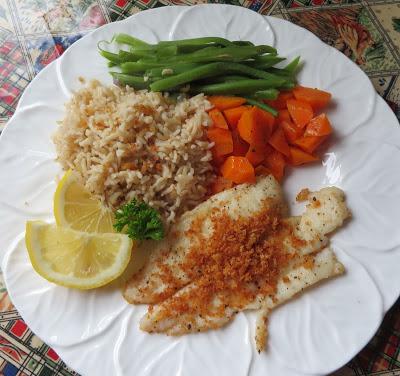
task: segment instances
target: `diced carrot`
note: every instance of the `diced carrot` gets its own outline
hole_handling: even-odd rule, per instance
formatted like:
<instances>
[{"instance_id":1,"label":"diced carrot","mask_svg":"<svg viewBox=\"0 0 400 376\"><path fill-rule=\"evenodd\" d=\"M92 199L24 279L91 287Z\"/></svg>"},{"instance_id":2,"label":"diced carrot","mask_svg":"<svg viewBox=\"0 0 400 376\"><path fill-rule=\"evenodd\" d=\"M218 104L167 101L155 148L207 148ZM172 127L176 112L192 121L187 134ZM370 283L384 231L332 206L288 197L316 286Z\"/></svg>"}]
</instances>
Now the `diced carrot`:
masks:
<instances>
[{"instance_id":1,"label":"diced carrot","mask_svg":"<svg viewBox=\"0 0 400 376\"><path fill-rule=\"evenodd\" d=\"M317 89L306 87L299 86L293 89L293 93L296 99L301 100L307 102L312 106L314 110L318 110L326 106L329 102L331 98L331 94L325 91Z\"/></svg>"},{"instance_id":2,"label":"diced carrot","mask_svg":"<svg viewBox=\"0 0 400 376\"><path fill-rule=\"evenodd\" d=\"M214 149L216 156L221 156L229 154L233 152L233 142L231 132L228 130L214 127L207 130L207 135L210 141L215 142Z\"/></svg>"},{"instance_id":3,"label":"diced carrot","mask_svg":"<svg viewBox=\"0 0 400 376\"><path fill-rule=\"evenodd\" d=\"M305 152L298 148L294 147L290 147L291 156L290 159L291 164L295 166L313 162L318 160L318 158L310 154Z\"/></svg>"},{"instance_id":4,"label":"diced carrot","mask_svg":"<svg viewBox=\"0 0 400 376\"><path fill-rule=\"evenodd\" d=\"M239 120L244 111L246 111L248 107L244 106L238 106L240 107L231 108L223 111L223 112L228 123L231 129L235 129L237 126Z\"/></svg>"},{"instance_id":5,"label":"diced carrot","mask_svg":"<svg viewBox=\"0 0 400 376\"><path fill-rule=\"evenodd\" d=\"M263 142L264 138L264 128L258 120L258 115L257 107L252 107L244 112L239 120L237 128L239 133L240 137L248 143L254 145Z\"/></svg>"},{"instance_id":6,"label":"diced carrot","mask_svg":"<svg viewBox=\"0 0 400 376\"><path fill-rule=\"evenodd\" d=\"M304 129L297 127L293 122L284 120L280 124L280 125L283 130L287 140L289 143L294 144L292 143L303 135L303 133Z\"/></svg>"},{"instance_id":7,"label":"diced carrot","mask_svg":"<svg viewBox=\"0 0 400 376\"><path fill-rule=\"evenodd\" d=\"M273 100L265 100L264 102L271 106L272 107L278 110L282 110L287 108L287 103L286 105L287 100L293 98L293 93L290 91L283 91L281 92L280 92L277 99Z\"/></svg>"},{"instance_id":8,"label":"diced carrot","mask_svg":"<svg viewBox=\"0 0 400 376\"><path fill-rule=\"evenodd\" d=\"M313 110L310 104L307 102L294 99L288 99L287 102L287 107L291 117L297 126L302 128L306 126L313 117Z\"/></svg>"},{"instance_id":9,"label":"diced carrot","mask_svg":"<svg viewBox=\"0 0 400 376\"><path fill-rule=\"evenodd\" d=\"M240 137L244 140L249 144L258 146L266 144L270 136L274 120L273 120L261 110L257 107L254 106L244 112L239 120L237 127Z\"/></svg>"},{"instance_id":10,"label":"diced carrot","mask_svg":"<svg viewBox=\"0 0 400 376\"><path fill-rule=\"evenodd\" d=\"M214 146L211 150L213 158L211 162L213 166L215 171L218 173L227 156L225 155L218 155L215 150L215 148Z\"/></svg>"},{"instance_id":11,"label":"diced carrot","mask_svg":"<svg viewBox=\"0 0 400 376\"><path fill-rule=\"evenodd\" d=\"M217 176L211 186L211 192L214 194L221 192L232 187L233 186L233 182L231 180L225 179L225 178L221 176Z\"/></svg>"},{"instance_id":12,"label":"diced carrot","mask_svg":"<svg viewBox=\"0 0 400 376\"><path fill-rule=\"evenodd\" d=\"M256 120L255 113L252 107L244 111L238 122L237 129L239 133L240 137L248 143L251 144L257 136L260 137L259 133L258 135L254 135L254 130L257 130L256 125Z\"/></svg>"},{"instance_id":13,"label":"diced carrot","mask_svg":"<svg viewBox=\"0 0 400 376\"><path fill-rule=\"evenodd\" d=\"M284 171L286 163L283 154L278 151L274 150L272 152L267 155L264 161L264 165L268 168L276 179L280 182L282 181L284 175Z\"/></svg>"},{"instance_id":14,"label":"diced carrot","mask_svg":"<svg viewBox=\"0 0 400 376\"><path fill-rule=\"evenodd\" d=\"M236 107L240 106L245 103L246 103L246 99L241 97L229 96L221 96L215 95L217 96L208 96L207 98L211 104L213 104L215 108L216 108L222 111L227 109Z\"/></svg>"},{"instance_id":15,"label":"diced carrot","mask_svg":"<svg viewBox=\"0 0 400 376\"><path fill-rule=\"evenodd\" d=\"M266 148L265 155L267 155L272 153L276 150L269 144L266 144Z\"/></svg>"},{"instance_id":16,"label":"diced carrot","mask_svg":"<svg viewBox=\"0 0 400 376\"><path fill-rule=\"evenodd\" d=\"M264 135L265 141L267 141L273 132L275 127L275 117L270 113L257 107L255 107L255 109L257 120L263 127L264 129Z\"/></svg>"},{"instance_id":17,"label":"diced carrot","mask_svg":"<svg viewBox=\"0 0 400 376\"><path fill-rule=\"evenodd\" d=\"M263 165L260 165L255 168L255 170L256 176L263 175L270 175L272 173L271 170Z\"/></svg>"},{"instance_id":18,"label":"diced carrot","mask_svg":"<svg viewBox=\"0 0 400 376\"><path fill-rule=\"evenodd\" d=\"M261 144L259 145L250 145L247 152L245 156L254 167L255 167L261 163L265 158L266 154L266 149L265 144Z\"/></svg>"},{"instance_id":19,"label":"diced carrot","mask_svg":"<svg viewBox=\"0 0 400 376\"><path fill-rule=\"evenodd\" d=\"M324 113L317 116L312 119L311 120L307 126L305 131L304 136L325 136L331 134L333 130L329 120L327 116Z\"/></svg>"},{"instance_id":20,"label":"diced carrot","mask_svg":"<svg viewBox=\"0 0 400 376\"><path fill-rule=\"evenodd\" d=\"M274 132L272 135L269 140L269 144L275 149L285 155L289 157L290 155L289 145L288 145L283 129L279 126Z\"/></svg>"},{"instance_id":21,"label":"diced carrot","mask_svg":"<svg viewBox=\"0 0 400 376\"><path fill-rule=\"evenodd\" d=\"M320 136L322 137L316 136L309 136L305 137L305 136L298 139L294 142L295 145L299 147L306 152L312 154L319 145L326 140L327 136Z\"/></svg>"},{"instance_id":22,"label":"diced carrot","mask_svg":"<svg viewBox=\"0 0 400 376\"><path fill-rule=\"evenodd\" d=\"M255 173L254 168L250 162L245 157L235 156L229 156L224 163L221 168L221 172L223 177L234 182L235 183L239 184L248 182L249 183L255 182Z\"/></svg>"},{"instance_id":23,"label":"diced carrot","mask_svg":"<svg viewBox=\"0 0 400 376\"><path fill-rule=\"evenodd\" d=\"M222 112L219 110L215 108L209 111L209 115L213 122L213 126L218 128L225 129L229 129L228 125Z\"/></svg>"},{"instance_id":24,"label":"diced carrot","mask_svg":"<svg viewBox=\"0 0 400 376\"><path fill-rule=\"evenodd\" d=\"M249 144L242 139L239 135L237 131L238 130L232 130L233 150L232 154L235 156L245 156L249 148Z\"/></svg>"},{"instance_id":25,"label":"diced carrot","mask_svg":"<svg viewBox=\"0 0 400 376\"><path fill-rule=\"evenodd\" d=\"M278 111L277 123L279 124L283 121L289 121L291 122L292 120L290 116L289 111L287 109L283 109Z\"/></svg>"}]
</instances>

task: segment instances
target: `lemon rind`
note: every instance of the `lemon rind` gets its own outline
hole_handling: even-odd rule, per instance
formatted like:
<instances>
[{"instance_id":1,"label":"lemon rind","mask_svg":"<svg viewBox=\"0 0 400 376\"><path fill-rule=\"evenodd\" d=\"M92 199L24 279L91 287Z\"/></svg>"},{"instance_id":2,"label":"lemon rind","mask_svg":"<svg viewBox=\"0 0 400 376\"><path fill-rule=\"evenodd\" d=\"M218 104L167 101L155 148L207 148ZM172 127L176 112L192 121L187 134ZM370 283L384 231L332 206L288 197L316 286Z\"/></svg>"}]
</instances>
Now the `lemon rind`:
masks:
<instances>
[{"instance_id":1,"label":"lemon rind","mask_svg":"<svg viewBox=\"0 0 400 376\"><path fill-rule=\"evenodd\" d=\"M40 250L33 245L37 243L34 238L35 227L44 226L54 226L56 229L56 225L51 225L41 221L28 221L26 224L26 230L25 241L31 263L35 271L44 278L49 281L62 286L84 290L97 288L106 285L120 276L126 268L130 260L131 256L133 243L131 239L125 234L108 233L90 233L82 232L67 228L65 230L77 233L83 237L93 237L97 236L104 237L119 237L121 240L120 250L124 248L125 252L118 252L118 256L112 266L94 277L86 279L82 279L75 277L67 276L56 272L50 268L45 267L46 261L41 262L40 257Z\"/></svg>"}]
</instances>

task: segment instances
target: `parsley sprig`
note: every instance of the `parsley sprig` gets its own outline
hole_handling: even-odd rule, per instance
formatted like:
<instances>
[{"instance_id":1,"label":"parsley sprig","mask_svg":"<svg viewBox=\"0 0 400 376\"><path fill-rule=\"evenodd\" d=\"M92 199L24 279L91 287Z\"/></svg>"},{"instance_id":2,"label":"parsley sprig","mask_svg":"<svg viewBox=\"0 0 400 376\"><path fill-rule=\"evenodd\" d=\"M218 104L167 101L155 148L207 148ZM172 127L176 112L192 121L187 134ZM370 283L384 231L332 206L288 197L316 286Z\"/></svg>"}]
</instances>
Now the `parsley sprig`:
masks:
<instances>
[{"instance_id":1,"label":"parsley sprig","mask_svg":"<svg viewBox=\"0 0 400 376\"><path fill-rule=\"evenodd\" d=\"M119 232L125 231L130 238L138 240L148 239L161 240L164 236L164 228L159 212L144 202L139 202L135 199L134 199L120 208L115 212L115 221L114 228Z\"/></svg>"}]
</instances>

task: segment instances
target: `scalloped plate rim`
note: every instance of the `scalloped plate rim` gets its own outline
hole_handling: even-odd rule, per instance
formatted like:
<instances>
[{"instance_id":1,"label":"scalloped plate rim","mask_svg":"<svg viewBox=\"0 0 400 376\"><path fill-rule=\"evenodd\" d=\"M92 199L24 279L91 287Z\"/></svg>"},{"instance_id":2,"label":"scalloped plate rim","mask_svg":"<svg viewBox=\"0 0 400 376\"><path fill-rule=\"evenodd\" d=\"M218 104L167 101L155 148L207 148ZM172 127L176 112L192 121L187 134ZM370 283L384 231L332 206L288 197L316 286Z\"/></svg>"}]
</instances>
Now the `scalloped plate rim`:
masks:
<instances>
[{"instance_id":1,"label":"scalloped plate rim","mask_svg":"<svg viewBox=\"0 0 400 376\"><path fill-rule=\"evenodd\" d=\"M103 25L97 29L85 34L81 39L77 41L69 48L66 51L60 58L54 61L40 71L36 77L31 82L35 82L47 74L48 70L55 69L56 64L60 64L63 58L69 54L73 53L75 47L79 46L79 43L87 36L100 30L103 30L108 27L112 28L116 24L120 24L129 23L137 15L133 15L126 19ZM0 137L0 147L2 142L7 135L9 126L7 125L17 120L19 112L23 111L26 105L24 103L26 95L28 95L32 83L30 83L23 93L17 106L16 111L5 127ZM297 25L294 26L312 35L316 41L318 40L321 44L329 47L338 53L338 51L327 45L309 31ZM374 102L381 101L386 104L387 110L389 107L375 91ZM215 7L221 5L215 4L202 4L197 7ZM154 12L159 12L161 8L156 8L152 9L146 10L147 13ZM9 255L7 251L7 254L2 253L2 264ZM358 70L362 71L355 63L348 59ZM191 8L184 6L172 6L178 8ZM285 20L279 20L284 22L291 23ZM391 306L394 304L395 300L391 302ZM399 288L398 296L400 296L400 290ZM266 16L267 19L273 17ZM394 114L390 111L394 118L395 118ZM243 9L242 7L238 7L236 8ZM230 5L222 5L226 7ZM5 275L5 279L7 283L7 279ZM9 296L13 296L11 292ZM346 364L347 360L342 364Z\"/></svg>"}]
</instances>

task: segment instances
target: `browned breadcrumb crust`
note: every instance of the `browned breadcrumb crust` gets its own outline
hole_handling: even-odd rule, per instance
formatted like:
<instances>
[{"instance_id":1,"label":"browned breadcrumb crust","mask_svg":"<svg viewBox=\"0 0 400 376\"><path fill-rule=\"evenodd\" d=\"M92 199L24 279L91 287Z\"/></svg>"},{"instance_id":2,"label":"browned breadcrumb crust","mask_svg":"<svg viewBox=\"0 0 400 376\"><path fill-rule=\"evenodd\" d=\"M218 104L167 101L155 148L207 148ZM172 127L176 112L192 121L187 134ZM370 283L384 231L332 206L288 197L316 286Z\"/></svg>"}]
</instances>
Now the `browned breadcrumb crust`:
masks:
<instances>
[{"instance_id":1,"label":"browned breadcrumb crust","mask_svg":"<svg viewBox=\"0 0 400 376\"><path fill-rule=\"evenodd\" d=\"M309 196L310 192L308 188L304 188L297 194L296 199L296 201L299 202L307 201Z\"/></svg>"},{"instance_id":2,"label":"browned breadcrumb crust","mask_svg":"<svg viewBox=\"0 0 400 376\"><path fill-rule=\"evenodd\" d=\"M293 227L288 225L279 215L279 209L271 210L271 206L266 203L261 211L250 218L239 217L233 220L224 209L214 209L210 217L213 227L213 233L210 238L206 238L201 230L205 217L199 218L193 222L186 235L192 238L194 246L189 250L184 260L179 266L194 284L192 288L186 292L172 296L177 291L183 287L179 279L167 267L163 267L163 259L159 264L161 270L160 279L169 286L168 290L158 296L160 302L169 297L168 308L163 311L162 317L171 317L184 314L198 314L211 317L224 317L226 307L231 307L237 310L241 310L248 304L256 299L257 295L273 296L276 291L277 283L283 271L296 255L289 252L283 243L289 237L292 247L305 243L293 234ZM213 304L216 297L221 300L220 305Z\"/></svg>"}]
</instances>

